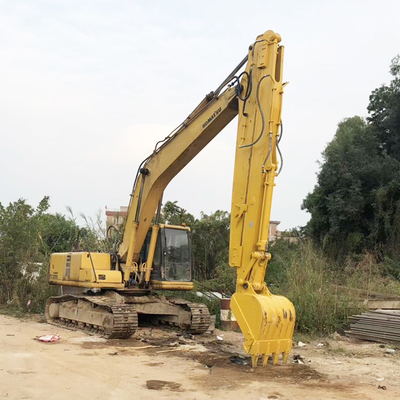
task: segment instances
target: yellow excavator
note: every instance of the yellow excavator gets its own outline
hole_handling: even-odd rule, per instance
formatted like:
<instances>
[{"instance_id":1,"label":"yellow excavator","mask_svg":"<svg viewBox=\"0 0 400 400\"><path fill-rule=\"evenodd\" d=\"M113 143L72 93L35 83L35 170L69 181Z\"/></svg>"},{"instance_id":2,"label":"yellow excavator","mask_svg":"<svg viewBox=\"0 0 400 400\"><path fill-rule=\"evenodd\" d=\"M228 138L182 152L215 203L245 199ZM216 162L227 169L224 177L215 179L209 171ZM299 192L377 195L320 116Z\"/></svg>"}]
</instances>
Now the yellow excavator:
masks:
<instances>
[{"instance_id":1,"label":"yellow excavator","mask_svg":"<svg viewBox=\"0 0 400 400\"><path fill-rule=\"evenodd\" d=\"M164 139L157 143L153 151L140 165L135 179L122 238L118 248L113 253L75 252L51 254L49 277L50 284L81 288L81 293L51 297L46 304L46 317L49 324L99 333L108 338L128 338L134 333L141 321L146 319L175 324L194 333L206 332L210 322L209 311L205 305L157 295L154 290L193 290L192 274L191 235L188 227L159 224L163 191L168 184L234 117L239 116L232 199L229 264L237 270L237 287L231 301L231 308L245 339L244 349L252 358L252 365L256 366L261 356L265 366L270 356L276 364L281 354L285 363L292 348L292 339L295 322L295 309L287 298L271 294L264 281L270 255L267 250L272 196L275 178L279 173L279 144L282 126L281 113L283 89L282 74L284 48L280 44L281 36L268 30L250 46L248 54L216 90L208 94L183 123ZM239 72L246 63L245 71Z\"/></svg>"}]
</instances>

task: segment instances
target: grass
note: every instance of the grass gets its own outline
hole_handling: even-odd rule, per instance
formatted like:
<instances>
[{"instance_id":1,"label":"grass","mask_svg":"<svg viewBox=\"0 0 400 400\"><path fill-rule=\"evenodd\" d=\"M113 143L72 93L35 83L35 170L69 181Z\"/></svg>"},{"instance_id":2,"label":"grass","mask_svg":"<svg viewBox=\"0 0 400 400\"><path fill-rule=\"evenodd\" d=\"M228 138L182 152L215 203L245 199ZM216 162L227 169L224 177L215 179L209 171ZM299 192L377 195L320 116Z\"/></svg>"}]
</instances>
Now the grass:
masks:
<instances>
[{"instance_id":1,"label":"grass","mask_svg":"<svg viewBox=\"0 0 400 400\"><path fill-rule=\"evenodd\" d=\"M336 275L332 266L319 251L315 250L310 242L300 243L294 248L289 249L290 256L285 257L286 264L284 268L285 272L281 280L277 282L276 287L272 286L273 291L289 298L295 306L297 316L296 331L310 335L327 335L335 331L344 329L347 325L347 317L363 311L363 305L346 292L338 291L336 285Z\"/></svg>"}]
</instances>

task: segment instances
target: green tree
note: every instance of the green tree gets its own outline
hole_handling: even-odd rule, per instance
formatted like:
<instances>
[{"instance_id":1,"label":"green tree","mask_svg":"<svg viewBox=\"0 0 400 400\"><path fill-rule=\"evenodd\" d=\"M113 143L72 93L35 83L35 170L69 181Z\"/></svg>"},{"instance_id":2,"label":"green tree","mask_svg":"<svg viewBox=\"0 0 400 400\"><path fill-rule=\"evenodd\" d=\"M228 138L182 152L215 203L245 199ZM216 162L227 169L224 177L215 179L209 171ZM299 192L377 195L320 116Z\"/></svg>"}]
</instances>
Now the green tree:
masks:
<instances>
[{"instance_id":1,"label":"green tree","mask_svg":"<svg viewBox=\"0 0 400 400\"><path fill-rule=\"evenodd\" d=\"M30 261L34 262L39 260L36 244L36 239L35 235L36 229L36 220L35 216L38 215L38 210L36 210L26 203L23 199L10 203L8 207L4 207L0 202L0 302L12 301L14 288L18 279L21 275L21 264Z\"/></svg>"},{"instance_id":2,"label":"green tree","mask_svg":"<svg viewBox=\"0 0 400 400\"><path fill-rule=\"evenodd\" d=\"M380 166L378 158L378 144L374 137L367 128L365 121L359 117L354 117L341 122L334 138L328 145L323 153L323 162L320 167L316 186L313 192L307 195L302 207L311 213L311 219L307 226L307 233L323 247L332 256L360 251L366 245L365 241L371 230L371 223L373 223L372 192L379 184Z\"/></svg>"},{"instance_id":3,"label":"green tree","mask_svg":"<svg viewBox=\"0 0 400 400\"><path fill-rule=\"evenodd\" d=\"M76 241L79 228L73 220L68 220L62 214L56 213L58 214L45 214L41 216L38 228L39 244L39 249L43 255L48 255L54 252L63 252L72 251Z\"/></svg>"},{"instance_id":4,"label":"green tree","mask_svg":"<svg viewBox=\"0 0 400 400\"><path fill-rule=\"evenodd\" d=\"M27 300L31 300L35 311L40 310L48 293L47 274L49 254L53 251L72 251L78 228L74 221L70 220L59 214L53 215L48 213L49 205L49 197L45 196L36 208L28 204L23 198L11 203L6 207L0 203L0 304L10 303L17 307L26 304Z\"/></svg>"},{"instance_id":5,"label":"green tree","mask_svg":"<svg viewBox=\"0 0 400 400\"><path fill-rule=\"evenodd\" d=\"M323 161L320 166L317 183L313 191L305 199L302 207L312 214L305 231L324 249L326 254L336 258L371 250L382 259L387 254L397 253L399 257L400 223L400 99L399 56L393 60L391 68L393 79L388 87L384 85L372 92L368 109L370 115L366 122L359 117L348 118L340 123L334 138L328 145L323 153Z\"/></svg>"},{"instance_id":6,"label":"green tree","mask_svg":"<svg viewBox=\"0 0 400 400\"><path fill-rule=\"evenodd\" d=\"M393 77L389 85L384 85L374 90L370 96L370 102L368 108L369 115L368 119L371 129L378 138L381 152L400 161L400 54L392 60L390 71Z\"/></svg>"},{"instance_id":7,"label":"green tree","mask_svg":"<svg viewBox=\"0 0 400 400\"><path fill-rule=\"evenodd\" d=\"M177 201L172 202L168 200L163 207L162 211L163 217L164 222L171 225L180 225L185 224L190 227L192 226L195 220L194 216L186 211L186 210L179 206L178 207Z\"/></svg>"},{"instance_id":8,"label":"green tree","mask_svg":"<svg viewBox=\"0 0 400 400\"><path fill-rule=\"evenodd\" d=\"M193 228L193 249L194 259L195 277L202 280L213 278L217 267L228 266L229 248L230 218L230 214L225 211L218 210L212 214L208 215L201 213L201 218L195 221Z\"/></svg>"}]
</instances>

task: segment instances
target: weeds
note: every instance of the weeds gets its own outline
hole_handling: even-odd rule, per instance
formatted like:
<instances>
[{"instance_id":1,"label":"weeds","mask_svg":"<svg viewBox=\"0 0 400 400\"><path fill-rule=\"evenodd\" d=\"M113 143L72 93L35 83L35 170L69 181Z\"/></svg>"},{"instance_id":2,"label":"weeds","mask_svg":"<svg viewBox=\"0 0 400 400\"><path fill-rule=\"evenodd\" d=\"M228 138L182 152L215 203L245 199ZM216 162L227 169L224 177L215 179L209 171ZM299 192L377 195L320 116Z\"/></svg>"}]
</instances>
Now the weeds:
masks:
<instances>
[{"instance_id":1,"label":"weeds","mask_svg":"<svg viewBox=\"0 0 400 400\"><path fill-rule=\"evenodd\" d=\"M297 244L296 248L290 247L290 257L286 255L287 263L284 276L280 278L279 286L271 288L289 298L295 306L297 317L296 329L300 332L313 335L320 334L325 335L344 328L347 324L347 317L363 310L360 302L356 301L349 295L338 290L336 284L336 277L331 266L319 251L314 249L311 243L306 241Z\"/></svg>"},{"instance_id":2,"label":"weeds","mask_svg":"<svg viewBox=\"0 0 400 400\"><path fill-rule=\"evenodd\" d=\"M381 262L371 253L365 253L361 259L356 262L349 260L347 260L344 272L345 277L344 281L347 287L359 290L363 290L368 298L370 294L376 293L400 295L400 282L387 273L388 268L387 263L393 263L393 261L386 258Z\"/></svg>"},{"instance_id":3,"label":"weeds","mask_svg":"<svg viewBox=\"0 0 400 400\"><path fill-rule=\"evenodd\" d=\"M7 303L7 307L15 314L19 314L28 312L37 313L43 313L45 304L48 298L57 294L57 287L48 285L47 265L43 266L43 265L31 272L27 272L16 281L15 284L12 298Z\"/></svg>"}]
</instances>

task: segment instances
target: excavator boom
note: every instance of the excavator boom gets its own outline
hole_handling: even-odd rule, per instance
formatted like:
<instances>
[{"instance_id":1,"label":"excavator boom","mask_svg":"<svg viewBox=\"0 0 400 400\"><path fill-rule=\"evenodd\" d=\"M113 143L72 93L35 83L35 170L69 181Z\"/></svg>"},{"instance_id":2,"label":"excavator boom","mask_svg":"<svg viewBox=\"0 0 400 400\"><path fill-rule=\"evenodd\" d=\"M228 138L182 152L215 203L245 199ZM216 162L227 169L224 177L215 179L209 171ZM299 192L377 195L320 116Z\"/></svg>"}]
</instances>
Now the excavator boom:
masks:
<instances>
[{"instance_id":1,"label":"excavator boom","mask_svg":"<svg viewBox=\"0 0 400 400\"><path fill-rule=\"evenodd\" d=\"M125 227L123 241L119 249L119 254L122 260L129 266L138 261L140 252L154 215L165 188L173 178L238 114L238 103L235 88L229 88L218 96L214 93L204 100L199 106L185 121L179 129L170 136L142 163L135 183Z\"/></svg>"}]
</instances>

